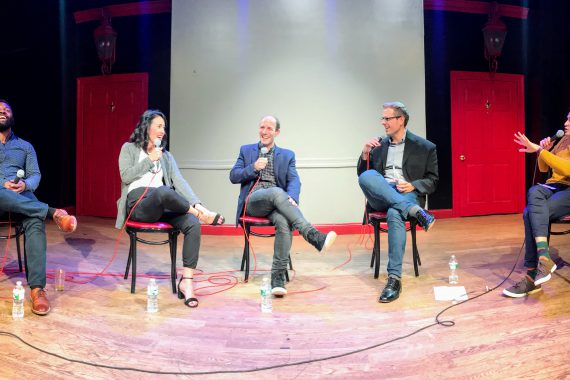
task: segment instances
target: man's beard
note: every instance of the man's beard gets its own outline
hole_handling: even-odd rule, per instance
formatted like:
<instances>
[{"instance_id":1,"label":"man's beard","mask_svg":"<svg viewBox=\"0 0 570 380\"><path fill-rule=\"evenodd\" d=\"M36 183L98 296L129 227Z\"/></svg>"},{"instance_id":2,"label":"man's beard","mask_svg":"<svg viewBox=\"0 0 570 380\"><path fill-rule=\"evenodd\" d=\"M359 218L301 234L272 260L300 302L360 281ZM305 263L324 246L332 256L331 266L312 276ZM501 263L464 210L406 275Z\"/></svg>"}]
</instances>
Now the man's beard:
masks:
<instances>
[{"instance_id":1,"label":"man's beard","mask_svg":"<svg viewBox=\"0 0 570 380\"><path fill-rule=\"evenodd\" d=\"M11 128L13 126L14 122L12 117L9 118L8 118L2 123L0 123L0 132L4 132Z\"/></svg>"}]
</instances>

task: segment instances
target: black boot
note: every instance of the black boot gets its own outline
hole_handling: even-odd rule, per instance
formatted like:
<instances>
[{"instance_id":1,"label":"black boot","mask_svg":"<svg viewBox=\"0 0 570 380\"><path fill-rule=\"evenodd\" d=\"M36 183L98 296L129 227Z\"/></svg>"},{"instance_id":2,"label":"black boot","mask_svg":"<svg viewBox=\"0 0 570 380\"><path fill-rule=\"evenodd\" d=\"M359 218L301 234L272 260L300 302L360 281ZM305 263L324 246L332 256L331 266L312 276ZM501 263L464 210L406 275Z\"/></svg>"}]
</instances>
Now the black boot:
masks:
<instances>
[{"instance_id":1,"label":"black boot","mask_svg":"<svg viewBox=\"0 0 570 380\"><path fill-rule=\"evenodd\" d=\"M282 297L288 293L285 287L286 281L286 269L273 269L271 273L271 289L272 287L271 293L276 297Z\"/></svg>"},{"instance_id":2,"label":"black boot","mask_svg":"<svg viewBox=\"0 0 570 380\"><path fill-rule=\"evenodd\" d=\"M312 245L319 251L327 251L334 242L336 238L337 234L333 231L332 231L327 234L323 233L312 227L307 234L306 240Z\"/></svg>"}]
</instances>

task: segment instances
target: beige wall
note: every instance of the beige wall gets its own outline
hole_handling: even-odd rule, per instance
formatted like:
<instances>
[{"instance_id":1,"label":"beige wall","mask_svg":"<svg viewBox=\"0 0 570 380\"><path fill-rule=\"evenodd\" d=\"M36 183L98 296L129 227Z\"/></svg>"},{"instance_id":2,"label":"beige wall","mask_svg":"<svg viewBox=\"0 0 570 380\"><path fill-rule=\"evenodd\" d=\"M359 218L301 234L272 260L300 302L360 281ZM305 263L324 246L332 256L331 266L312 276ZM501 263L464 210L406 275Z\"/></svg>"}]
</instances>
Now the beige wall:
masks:
<instances>
[{"instance_id":1,"label":"beige wall","mask_svg":"<svg viewBox=\"0 0 570 380\"><path fill-rule=\"evenodd\" d=\"M207 206L222 212L233 223L239 186L230 184L228 174L238 154L240 145L257 141L257 123L264 114L274 114L280 118L283 127L276 144L295 151L302 184L301 207L308 219L315 223L340 223L361 221L364 200L356 181L355 164L363 144L369 137L385 135L379 121L383 101L400 100L407 104L411 112L410 129L425 137L425 105L423 39L423 2L419 0L335 0L248 0L173 0L170 148L188 181Z\"/></svg>"}]
</instances>

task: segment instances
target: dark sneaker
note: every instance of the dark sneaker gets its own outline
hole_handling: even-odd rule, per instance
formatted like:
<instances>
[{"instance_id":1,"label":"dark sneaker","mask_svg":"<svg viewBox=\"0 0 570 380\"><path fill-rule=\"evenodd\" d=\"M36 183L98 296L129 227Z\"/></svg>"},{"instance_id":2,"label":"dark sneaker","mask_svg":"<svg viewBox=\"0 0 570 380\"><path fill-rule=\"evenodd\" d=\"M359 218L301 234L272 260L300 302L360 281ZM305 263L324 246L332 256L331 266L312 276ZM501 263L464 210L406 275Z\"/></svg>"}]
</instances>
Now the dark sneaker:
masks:
<instances>
[{"instance_id":1,"label":"dark sneaker","mask_svg":"<svg viewBox=\"0 0 570 380\"><path fill-rule=\"evenodd\" d=\"M326 234L321 232L314 228L313 228L308 232L306 240L318 250L319 252L324 251L326 252L333 244L337 236L336 232L332 231Z\"/></svg>"},{"instance_id":2,"label":"dark sneaker","mask_svg":"<svg viewBox=\"0 0 570 380\"><path fill-rule=\"evenodd\" d=\"M538 261L537 274L533 285L539 285L548 281L552 278L551 274L557 269L557 265L549 258L545 256L540 256Z\"/></svg>"},{"instance_id":3,"label":"dark sneaker","mask_svg":"<svg viewBox=\"0 0 570 380\"><path fill-rule=\"evenodd\" d=\"M541 290L541 285L536 286L531 279L526 274L521 280L512 286L503 290L503 294L509 297L518 298L526 296L537 292Z\"/></svg>"},{"instance_id":4,"label":"dark sneaker","mask_svg":"<svg viewBox=\"0 0 570 380\"><path fill-rule=\"evenodd\" d=\"M417 212L416 217L417 221L426 232L432 227L436 220L434 216L426 210L422 209L421 209Z\"/></svg>"},{"instance_id":5,"label":"dark sneaker","mask_svg":"<svg viewBox=\"0 0 570 380\"><path fill-rule=\"evenodd\" d=\"M271 288L272 288L271 292L273 296L278 297L282 297L287 294L287 289L286 291L285 285L286 281L285 276L286 268L281 270L272 270L271 277Z\"/></svg>"}]
</instances>

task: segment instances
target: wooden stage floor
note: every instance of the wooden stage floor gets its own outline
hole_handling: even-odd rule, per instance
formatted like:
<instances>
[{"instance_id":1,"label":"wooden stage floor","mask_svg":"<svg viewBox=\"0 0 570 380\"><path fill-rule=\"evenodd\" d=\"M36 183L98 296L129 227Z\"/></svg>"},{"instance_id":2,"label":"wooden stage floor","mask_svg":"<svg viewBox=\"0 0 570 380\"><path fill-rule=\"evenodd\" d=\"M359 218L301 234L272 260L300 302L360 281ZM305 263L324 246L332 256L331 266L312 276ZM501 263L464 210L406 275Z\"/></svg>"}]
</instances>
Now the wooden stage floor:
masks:
<instances>
[{"instance_id":1,"label":"wooden stage floor","mask_svg":"<svg viewBox=\"0 0 570 380\"><path fill-rule=\"evenodd\" d=\"M398 301L383 305L376 301L386 277L386 235L382 237L382 262L380 279L374 280L370 263L370 249L358 243L360 235L340 235L330 252L322 256L298 236L294 238L292 253L294 268L287 298L273 300L273 314L261 314L259 290L261 279L270 266L273 239L253 238L253 244L258 257L258 270L246 284L239 270L243 241L241 236L203 236L199 268L204 273L195 276L200 302L198 309L186 308L171 291L168 275L170 264L166 246L139 245L138 282L136 295L129 292L130 280L123 279L129 241L125 235L120 241L117 256L104 275L93 279L73 272L100 272L113 256L117 231L112 220L82 217L75 234L61 235L52 223L48 224L48 272L62 267L69 275L64 292L55 292L52 278L47 279L52 311L46 318L33 315L27 302L24 321L11 320L11 288L26 276L15 271L17 265L14 241L9 248L5 273L0 275L0 331L15 334L31 345L72 360L113 367L188 374L184 376L164 375L159 378L266 379L371 379L388 378L423 379L454 378L539 379L570 378L570 273L567 266L561 267L539 293L515 300L501 296L502 287L473 299L500 283L513 267L523 241L523 228L520 214L439 220L429 233L417 233L422 263L419 277L414 277L409 245L404 260L403 292ZM39 352L5 333L0 340L0 378L125 379L156 379L157 374L92 366ZM439 319L456 322L452 327L434 324L436 315L454 303L434 300L434 287L447 285L449 255L455 254L460 264L459 278L472 300L448 309ZM160 274L160 311L156 314L145 313L147 273ZM570 260L570 237L553 236L551 251L560 264ZM522 253L515 272L505 285L509 285L521 275Z\"/></svg>"}]
</instances>

